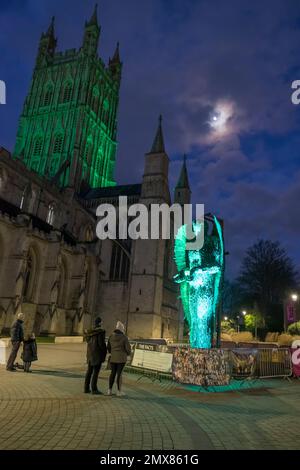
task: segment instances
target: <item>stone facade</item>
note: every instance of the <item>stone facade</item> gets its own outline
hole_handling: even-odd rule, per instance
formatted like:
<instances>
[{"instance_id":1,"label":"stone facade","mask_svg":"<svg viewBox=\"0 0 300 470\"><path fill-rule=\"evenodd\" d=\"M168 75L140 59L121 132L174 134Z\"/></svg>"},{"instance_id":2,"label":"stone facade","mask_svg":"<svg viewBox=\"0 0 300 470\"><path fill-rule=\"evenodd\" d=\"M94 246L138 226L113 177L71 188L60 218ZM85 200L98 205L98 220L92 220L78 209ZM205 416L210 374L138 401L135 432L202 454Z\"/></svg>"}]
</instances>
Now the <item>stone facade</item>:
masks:
<instances>
[{"instance_id":1,"label":"stone facade","mask_svg":"<svg viewBox=\"0 0 300 470\"><path fill-rule=\"evenodd\" d=\"M90 327L95 317L101 316L108 334L114 329L117 320L124 322L130 338L168 338L176 341L182 337L183 319L178 287L172 280L175 270L173 259L173 240L99 240L96 236L96 210L100 203L113 203L117 208L119 195L128 196L128 204L139 202L148 206L152 203L171 203L168 179L169 159L165 150L161 120L150 152L145 155L145 167L141 184L114 186L113 172L116 143L116 117L121 66L118 48L106 71L108 84L114 91L114 105L110 121L110 132L101 119L106 106L103 100L98 102L99 116L91 115L89 105L94 84L93 73L85 83L86 92L82 93L79 101L60 109L55 97L62 82L60 76L65 74L65 67L75 60L75 53L69 54L70 60L59 59L55 51L56 42L52 22L48 32L42 35L33 82L22 113L14 155L0 147L0 334L7 333L17 313L22 310L26 315L26 331L40 334L75 335ZM83 48L77 53L79 58L97 69L100 63L96 55L100 30L95 11L90 21L86 23ZM92 127L97 135L92 147L93 158L88 158L85 149L89 139L87 127L73 126L76 112L86 112L87 120L96 119ZM33 106L32 89L45 100L43 88L38 83L47 83L46 75L52 77L53 92L48 109ZM189 202L190 196L185 160L175 192L175 201L181 204ZM66 147L60 147L59 161L51 171L52 160L58 158L51 147L55 143L57 122L63 122ZM36 131L41 131L43 142L39 156L35 154ZM98 173L94 164L98 157L105 162L106 173ZM109 138L111 148L106 156L102 153L103 143ZM80 136L80 146L70 137L76 127L75 135Z\"/></svg>"}]
</instances>

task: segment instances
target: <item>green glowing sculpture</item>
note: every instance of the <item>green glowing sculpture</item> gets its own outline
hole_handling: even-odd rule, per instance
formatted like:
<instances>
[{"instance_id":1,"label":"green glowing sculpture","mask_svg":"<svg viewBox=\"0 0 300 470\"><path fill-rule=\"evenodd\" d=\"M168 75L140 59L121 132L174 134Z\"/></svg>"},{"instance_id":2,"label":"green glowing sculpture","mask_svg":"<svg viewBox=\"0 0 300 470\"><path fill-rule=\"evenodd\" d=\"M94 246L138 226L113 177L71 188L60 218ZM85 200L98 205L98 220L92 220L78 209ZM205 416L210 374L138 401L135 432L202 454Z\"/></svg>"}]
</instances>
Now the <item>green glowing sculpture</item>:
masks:
<instances>
[{"instance_id":1,"label":"green glowing sculpture","mask_svg":"<svg viewBox=\"0 0 300 470\"><path fill-rule=\"evenodd\" d=\"M203 247L199 250L187 250L186 245L188 241L186 234L186 225L183 225L178 231L175 242L175 261L179 273L174 277L175 282L180 283L181 296L185 317L189 326L190 332L190 343L193 348L211 348L216 335L217 323L217 311L221 296L221 291L224 272L224 246L222 228L219 222L215 216L205 216L205 222L193 222L193 232L204 230L204 242ZM213 227L210 233L209 227L210 223Z\"/></svg>"}]
</instances>

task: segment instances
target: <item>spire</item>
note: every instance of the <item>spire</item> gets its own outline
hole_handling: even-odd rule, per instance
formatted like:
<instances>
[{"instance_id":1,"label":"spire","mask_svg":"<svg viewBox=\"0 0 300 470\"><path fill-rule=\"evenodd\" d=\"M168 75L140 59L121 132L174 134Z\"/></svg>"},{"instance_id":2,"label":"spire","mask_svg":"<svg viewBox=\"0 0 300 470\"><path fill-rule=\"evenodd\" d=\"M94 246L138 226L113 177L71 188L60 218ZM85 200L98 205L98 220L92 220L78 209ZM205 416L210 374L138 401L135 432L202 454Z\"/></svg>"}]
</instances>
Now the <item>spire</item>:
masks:
<instances>
[{"instance_id":1,"label":"spire","mask_svg":"<svg viewBox=\"0 0 300 470\"><path fill-rule=\"evenodd\" d=\"M184 153L183 159L183 163L180 174L178 182L176 186L176 188L181 188L179 189L188 188L188 189L190 188L189 183L187 170L186 161L186 156Z\"/></svg>"},{"instance_id":2,"label":"spire","mask_svg":"<svg viewBox=\"0 0 300 470\"><path fill-rule=\"evenodd\" d=\"M87 23L86 21L86 26L95 26L99 27L98 24L97 13L97 9L98 5L96 4L95 3L94 11L91 17L91 18Z\"/></svg>"},{"instance_id":3,"label":"spire","mask_svg":"<svg viewBox=\"0 0 300 470\"><path fill-rule=\"evenodd\" d=\"M51 22L48 28L46 35L49 36L53 36L54 38L54 28L55 18L56 17L52 16Z\"/></svg>"},{"instance_id":4,"label":"spire","mask_svg":"<svg viewBox=\"0 0 300 470\"><path fill-rule=\"evenodd\" d=\"M120 59L119 46L119 42L117 42L117 44L115 52L112 59L111 58L110 63L119 63L121 62Z\"/></svg>"},{"instance_id":5,"label":"spire","mask_svg":"<svg viewBox=\"0 0 300 470\"><path fill-rule=\"evenodd\" d=\"M159 119L159 123L155 138L153 142L153 143L150 154L151 153L165 153L165 149L164 142L162 127L162 117L160 114Z\"/></svg>"}]
</instances>

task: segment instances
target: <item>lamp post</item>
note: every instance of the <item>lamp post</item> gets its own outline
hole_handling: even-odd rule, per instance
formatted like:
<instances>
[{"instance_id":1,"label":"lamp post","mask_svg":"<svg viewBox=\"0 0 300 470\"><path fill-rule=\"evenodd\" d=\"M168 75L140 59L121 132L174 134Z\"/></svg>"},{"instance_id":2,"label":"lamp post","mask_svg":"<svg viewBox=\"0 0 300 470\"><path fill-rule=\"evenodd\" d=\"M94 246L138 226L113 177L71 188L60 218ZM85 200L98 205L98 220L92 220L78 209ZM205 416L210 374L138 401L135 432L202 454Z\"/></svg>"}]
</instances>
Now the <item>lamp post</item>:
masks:
<instances>
[{"instance_id":1,"label":"lamp post","mask_svg":"<svg viewBox=\"0 0 300 470\"><path fill-rule=\"evenodd\" d=\"M291 323L296 320L295 308L297 307L295 305L297 301L298 303L298 295L297 293L294 293L290 294L289 299L284 302L284 331L287 331L287 327L288 327L287 323L289 322Z\"/></svg>"}]
</instances>

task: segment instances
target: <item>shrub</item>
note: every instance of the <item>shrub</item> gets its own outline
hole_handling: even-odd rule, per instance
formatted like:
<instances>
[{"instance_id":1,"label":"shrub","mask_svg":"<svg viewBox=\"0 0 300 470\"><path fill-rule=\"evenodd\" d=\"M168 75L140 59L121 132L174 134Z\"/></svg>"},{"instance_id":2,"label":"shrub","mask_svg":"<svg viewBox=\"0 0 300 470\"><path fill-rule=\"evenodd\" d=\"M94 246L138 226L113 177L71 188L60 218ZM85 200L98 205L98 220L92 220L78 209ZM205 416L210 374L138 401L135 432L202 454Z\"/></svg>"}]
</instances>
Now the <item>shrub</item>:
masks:
<instances>
[{"instance_id":1,"label":"shrub","mask_svg":"<svg viewBox=\"0 0 300 470\"><path fill-rule=\"evenodd\" d=\"M279 337L279 333L269 332L268 332L265 338L265 342L277 342Z\"/></svg>"},{"instance_id":2,"label":"shrub","mask_svg":"<svg viewBox=\"0 0 300 470\"><path fill-rule=\"evenodd\" d=\"M292 335L300 335L300 321L294 323L290 325L289 325L288 329L288 333Z\"/></svg>"},{"instance_id":3,"label":"shrub","mask_svg":"<svg viewBox=\"0 0 300 470\"><path fill-rule=\"evenodd\" d=\"M232 341L232 336L230 334L226 333L223 333L222 331L221 336L221 340L224 341Z\"/></svg>"},{"instance_id":4,"label":"shrub","mask_svg":"<svg viewBox=\"0 0 300 470\"><path fill-rule=\"evenodd\" d=\"M237 332L231 334L232 340L236 342L249 342L253 341L253 336L251 332L247 332L241 332L237 333Z\"/></svg>"},{"instance_id":5,"label":"shrub","mask_svg":"<svg viewBox=\"0 0 300 470\"><path fill-rule=\"evenodd\" d=\"M282 346L291 346L291 345L293 341L293 336L289 334L284 333L280 335L279 334L278 341L279 345Z\"/></svg>"}]
</instances>

